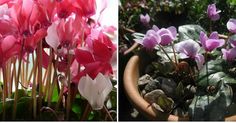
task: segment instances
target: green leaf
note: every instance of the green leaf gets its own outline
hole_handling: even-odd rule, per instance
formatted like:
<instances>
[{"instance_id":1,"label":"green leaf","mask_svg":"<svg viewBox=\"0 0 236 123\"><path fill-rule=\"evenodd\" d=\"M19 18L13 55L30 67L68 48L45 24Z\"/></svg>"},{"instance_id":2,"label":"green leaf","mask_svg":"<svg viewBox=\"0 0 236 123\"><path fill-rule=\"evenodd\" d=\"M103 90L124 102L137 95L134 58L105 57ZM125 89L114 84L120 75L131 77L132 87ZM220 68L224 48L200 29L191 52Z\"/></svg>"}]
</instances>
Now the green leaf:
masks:
<instances>
[{"instance_id":1,"label":"green leaf","mask_svg":"<svg viewBox=\"0 0 236 123\"><path fill-rule=\"evenodd\" d=\"M5 109L7 110L11 110L11 108L14 108L12 106L14 102L14 100L12 99L6 99L5 107L6 105ZM1 100L0 105L0 113L4 112L3 111L3 102Z\"/></svg>"},{"instance_id":2,"label":"green leaf","mask_svg":"<svg viewBox=\"0 0 236 123\"><path fill-rule=\"evenodd\" d=\"M184 87L182 83L183 82L179 82L179 83L175 91L176 96L180 98L181 98L184 93Z\"/></svg>"},{"instance_id":3,"label":"green leaf","mask_svg":"<svg viewBox=\"0 0 236 123\"><path fill-rule=\"evenodd\" d=\"M27 92L23 89L18 89L18 100L22 97L23 97L27 96ZM11 97L12 98L14 98L14 94L16 93L13 93Z\"/></svg>"},{"instance_id":4,"label":"green leaf","mask_svg":"<svg viewBox=\"0 0 236 123\"><path fill-rule=\"evenodd\" d=\"M139 33L134 33L131 35L137 39L141 39L144 38L145 34Z\"/></svg>"},{"instance_id":5,"label":"green leaf","mask_svg":"<svg viewBox=\"0 0 236 123\"><path fill-rule=\"evenodd\" d=\"M54 87L53 91L52 100L51 102L57 102L59 98L58 90L57 87Z\"/></svg>"},{"instance_id":6,"label":"green leaf","mask_svg":"<svg viewBox=\"0 0 236 123\"><path fill-rule=\"evenodd\" d=\"M197 80L197 85L202 88L206 88L208 86L207 83L207 78L208 76L209 84L210 85L216 86L216 85L221 79L222 81L223 79L224 83L232 84L236 84L236 80L230 76L230 75L225 72L227 68L227 64L225 64L225 61L221 59L215 59L217 60L212 60L208 62L208 75L207 77L206 65L204 65L204 66L199 73L200 73Z\"/></svg>"},{"instance_id":7,"label":"green leaf","mask_svg":"<svg viewBox=\"0 0 236 123\"><path fill-rule=\"evenodd\" d=\"M231 87L223 82L224 81L220 81L218 84L218 89L215 94L206 94L202 95L202 90L198 90L190 106L189 107L189 114L191 118L191 120L202 120L207 121L205 120L217 121L224 120L226 114L227 108L232 102L233 93Z\"/></svg>"},{"instance_id":8,"label":"green leaf","mask_svg":"<svg viewBox=\"0 0 236 123\"><path fill-rule=\"evenodd\" d=\"M31 97L22 97L18 100L17 105L17 119L22 120L28 120L32 119L32 113L33 115L32 111L32 108L33 104L32 106L33 98Z\"/></svg>"},{"instance_id":9,"label":"green leaf","mask_svg":"<svg viewBox=\"0 0 236 123\"><path fill-rule=\"evenodd\" d=\"M162 61L158 62L152 62L153 65L156 71L159 72L164 75L168 74L174 71L175 69L175 67L173 63L169 61Z\"/></svg>"},{"instance_id":10,"label":"green leaf","mask_svg":"<svg viewBox=\"0 0 236 123\"><path fill-rule=\"evenodd\" d=\"M182 25L184 26L179 26L178 30L179 34L179 41L188 40L186 39L191 39L195 41L198 41L199 40L199 36L201 31L205 32L205 30L199 25Z\"/></svg>"},{"instance_id":11,"label":"green leaf","mask_svg":"<svg viewBox=\"0 0 236 123\"><path fill-rule=\"evenodd\" d=\"M80 104L77 104L73 103L72 106L72 111L77 114L81 114L82 112L82 110Z\"/></svg>"},{"instance_id":12,"label":"green leaf","mask_svg":"<svg viewBox=\"0 0 236 123\"><path fill-rule=\"evenodd\" d=\"M162 95L158 98L157 103L161 108L161 109L165 110L163 111L168 113L172 110L174 103L174 101L170 98L166 97L168 96Z\"/></svg>"},{"instance_id":13,"label":"green leaf","mask_svg":"<svg viewBox=\"0 0 236 123\"><path fill-rule=\"evenodd\" d=\"M145 35L146 34L138 33L133 33L132 36L133 36L135 41L138 42L140 42L142 39L143 41L143 39Z\"/></svg>"},{"instance_id":14,"label":"green leaf","mask_svg":"<svg viewBox=\"0 0 236 123\"><path fill-rule=\"evenodd\" d=\"M95 115L94 111L91 111L89 115L88 120L94 120L92 119L96 116Z\"/></svg>"},{"instance_id":15,"label":"green leaf","mask_svg":"<svg viewBox=\"0 0 236 123\"><path fill-rule=\"evenodd\" d=\"M233 93L232 88L227 84L236 84L235 79L230 76L225 72L227 68L226 64L225 64L224 60L220 59L216 59L209 62L208 63L208 76L206 70L206 64L203 68L200 72L200 73L197 80L197 91L193 100L189 108L190 117L194 120L215 120L219 121L220 120L224 120L226 114L224 113L227 111L227 107L232 103ZM208 77L208 82L207 80Z\"/></svg>"},{"instance_id":16,"label":"green leaf","mask_svg":"<svg viewBox=\"0 0 236 123\"><path fill-rule=\"evenodd\" d=\"M144 99L153 106L153 108L157 110L158 111L169 113L172 109L174 105L174 101L170 98L168 98L162 90L158 89L155 90L150 92L144 95Z\"/></svg>"}]
</instances>

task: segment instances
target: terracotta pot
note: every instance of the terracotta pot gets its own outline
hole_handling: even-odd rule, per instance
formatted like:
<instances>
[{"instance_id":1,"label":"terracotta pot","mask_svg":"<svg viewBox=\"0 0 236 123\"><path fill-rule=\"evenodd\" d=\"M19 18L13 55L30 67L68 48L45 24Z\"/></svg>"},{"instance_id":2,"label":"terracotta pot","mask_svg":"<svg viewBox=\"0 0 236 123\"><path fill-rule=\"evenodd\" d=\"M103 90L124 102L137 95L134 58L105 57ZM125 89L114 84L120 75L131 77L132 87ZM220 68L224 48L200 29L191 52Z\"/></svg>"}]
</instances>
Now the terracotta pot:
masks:
<instances>
[{"instance_id":1,"label":"terracotta pot","mask_svg":"<svg viewBox=\"0 0 236 123\"><path fill-rule=\"evenodd\" d=\"M178 116L170 115L167 116L159 112L160 113L155 112L147 101L143 99L138 90L138 86L139 70L139 63L140 59L139 56L134 56L130 58L129 62L128 62L124 72L124 87L129 100L137 110L149 119L152 120L161 120L176 121L180 120ZM159 116L157 115L160 114Z\"/></svg>"},{"instance_id":2,"label":"terracotta pot","mask_svg":"<svg viewBox=\"0 0 236 123\"><path fill-rule=\"evenodd\" d=\"M155 112L150 105L140 94L138 90L138 83L140 68L140 63L141 59L139 56L136 55L131 57L126 66L124 73L124 86L127 96L129 100L132 104L138 111L149 119L152 120L162 120L175 121L179 121L188 120L188 118L183 118L173 115L167 115L159 112ZM228 117L224 120L229 121L236 121L236 114L235 116ZM141 66L145 66L145 64L142 64Z\"/></svg>"}]
</instances>

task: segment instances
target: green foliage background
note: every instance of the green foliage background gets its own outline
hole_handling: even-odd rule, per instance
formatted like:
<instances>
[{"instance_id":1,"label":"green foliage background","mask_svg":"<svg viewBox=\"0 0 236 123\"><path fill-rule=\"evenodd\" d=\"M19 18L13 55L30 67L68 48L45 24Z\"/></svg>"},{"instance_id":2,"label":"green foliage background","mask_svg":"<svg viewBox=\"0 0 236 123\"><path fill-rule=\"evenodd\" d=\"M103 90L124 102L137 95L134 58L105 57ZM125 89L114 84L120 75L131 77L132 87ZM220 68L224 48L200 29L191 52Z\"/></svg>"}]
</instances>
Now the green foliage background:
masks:
<instances>
[{"instance_id":1,"label":"green foliage background","mask_svg":"<svg viewBox=\"0 0 236 123\"><path fill-rule=\"evenodd\" d=\"M217 31L221 34L224 34L228 32L226 26L227 21L231 18L236 18L236 0L120 0L121 4L119 8L119 36L120 44L125 44L129 46L133 44L132 37L124 28L131 29L137 32L145 33L147 29L149 29L154 24L160 27L176 26L176 28L181 25L188 24L195 24L200 25L207 31L209 31L209 27L210 21L207 17L207 7L209 4L216 3L216 7L221 10L220 16L221 16L220 20L213 22L213 31ZM140 14L144 14L146 13L150 14L151 20L149 28L144 26L140 23L139 16Z\"/></svg>"}]
</instances>

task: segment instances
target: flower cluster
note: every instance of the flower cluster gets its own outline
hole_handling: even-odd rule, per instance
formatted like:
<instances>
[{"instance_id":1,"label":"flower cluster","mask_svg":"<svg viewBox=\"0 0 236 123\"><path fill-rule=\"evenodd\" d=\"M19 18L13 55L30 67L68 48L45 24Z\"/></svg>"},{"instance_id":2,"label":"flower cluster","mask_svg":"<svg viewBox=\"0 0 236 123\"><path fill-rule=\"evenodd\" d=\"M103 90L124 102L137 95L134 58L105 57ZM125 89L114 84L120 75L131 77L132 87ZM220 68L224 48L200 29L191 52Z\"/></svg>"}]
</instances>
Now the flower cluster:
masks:
<instances>
[{"instance_id":1,"label":"flower cluster","mask_svg":"<svg viewBox=\"0 0 236 123\"><path fill-rule=\"evenodd\" d=\"M228 37L228 43L232 44L228 47L233 47L229 49L229 48L225 49L227 45L226 41L224 39L220 39L219 36L218 32L215 31L210 33L209 38L205 32L201 31L199 37L199 42L200 40L199 44L198 41L193 41L192 39L188 39L175 44L175 49L179 54L180 59L190 58L196 61L198 68L202 68L203 64L204 64L205 60L204 56L199 52L201 48L205 50L206 53L210 53L215 49L223 46L225 47L220 50L222 51L223 59L224 59L231 62L232 61L236 58L236 47L235 39L231 37ZM168 28L164 28L160 29L156 26L154 25L152 29L148 30L146 34L143 38L142 40L137 40L135 41L142 45L146 48L150 50L150 49L154 49L156 45L166 46L176 39L177 32L175 27L172 26ZM215 4L211 4L208 6L207 13L208 16L211 21L215 21L220 19L220 15L219 14L221 11L217 9ZM235 34L236 32L236 19L230 19L227 23L227 28L231 34ZM143 16L141 14L141 20L145 20Z\"/></svg>"},{"instance_id":2,"label":"flower cluster","mask_svg":"<svg viewBox=\"0 0 236 123\"><path fill-rule=\"evenodd\" d=\"M33 54L39 48L40 42L42 45L42 65L45 69L53 63L57 63L58 67L54 68L66 76L69 67L71 78L70 83L78 84L79 82L90 85L95 82L110 85L106 87L102 87L102 89L106 88L110 91L111 90L110 81L102 81L101 76L107 79L113 74L113 69L111 65L112 58L116 55L116 46L109 36L106 34L114 34L116 28L112 26L103 26L100 21L104 10L107 6L107 0L101 0L102 7L98 11L96 8L96 0L19 0L0 0L0 66L4 67L10 58L18 58L24 61L29 57L29 54ZM93 100L91 101L101 100L100 97L91 97L92 93L99 93L91 91L97 91L93 89L87 89L91 92L89 97L85 97L88 101ZM89 77L91 78L84 83L80 79L84 77ZM85 93L85 91L79 87L80 94ZM50 48L52 50L50 54L47 52ZM107 96L108 92L101 95ZM93 85L94 86L98 87L97 84ZM100 103L99 107L104 103ZM97 76L100 79L96 79ZM94 78L97 81L93 81ZM98 17L94 15L99 15Z\"/></svg>"},{"instance_id":3,"label":"flower cluster","mask_svg":"<svg viewBox=\"0 0 236 123\"><path fill-rule=\"evenodd\" d=\"M163 28L159 29L158 27L154 25L152 29L148 30L144 38L143 39L143 40L137 42L142 45L148 49L153 49L156 45L160 45L165 46L171 43L176 38L177 34L176 28L172 26L167 28Z\"/></svg>"}]
</instances>

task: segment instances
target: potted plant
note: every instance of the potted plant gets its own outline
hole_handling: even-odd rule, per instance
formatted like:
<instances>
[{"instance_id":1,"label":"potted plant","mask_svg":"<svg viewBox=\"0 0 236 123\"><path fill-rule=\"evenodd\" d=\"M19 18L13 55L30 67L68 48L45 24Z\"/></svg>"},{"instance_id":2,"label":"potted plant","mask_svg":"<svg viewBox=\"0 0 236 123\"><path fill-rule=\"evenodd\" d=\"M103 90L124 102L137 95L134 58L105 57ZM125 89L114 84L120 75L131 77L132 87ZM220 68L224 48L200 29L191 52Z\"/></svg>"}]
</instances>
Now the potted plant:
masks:
<instances>
[{"instance_id":1,"label":"potted plant","mask_svg":"<svg viewBox=\"0 0 236 123\"><path fill-rule=\"evenodd\" d=\"M230 35L227 36L218 34L218 33L210 28L209 37L205 30L198 25L184 25L179 27L178 32L174 26L159 29L155 24L146 34L134 33L135 41L144 47L139 54L132 57L127 64L124 74L124 86L128 97L135 108L150 119L155 120L168 120L172 121L185 120L235 120L235 87L236 81L234 77L235 58L234 47L235 19L231 19L227 22L227 26ZM219 15L220 11L216 7L214 3L208 6L207 13L211 23L220 19Z\"/></svg>"},{"instance_id":2,"label":"potted plant","mask_svg":"<svg viewBox=\"0 0 236 123\"><path fill-rule=\"evenodd\" d=\"M77 120L116 120L116 81L115 76L116 54L116 43L114 42L116 35L116 26L103 24L106 16L103 12L112 5L108 1L84 0L75 1L67 0L0 0L0 78L1 84L0 91L1 95L0 106L0 120L58 120L62 121Z\"/></svg>"}]
</instances>

